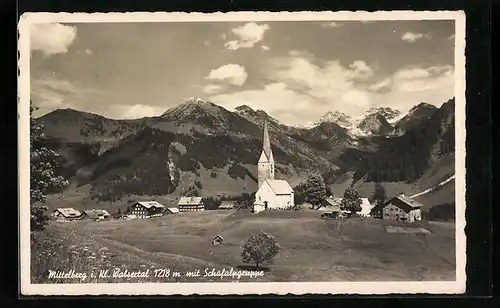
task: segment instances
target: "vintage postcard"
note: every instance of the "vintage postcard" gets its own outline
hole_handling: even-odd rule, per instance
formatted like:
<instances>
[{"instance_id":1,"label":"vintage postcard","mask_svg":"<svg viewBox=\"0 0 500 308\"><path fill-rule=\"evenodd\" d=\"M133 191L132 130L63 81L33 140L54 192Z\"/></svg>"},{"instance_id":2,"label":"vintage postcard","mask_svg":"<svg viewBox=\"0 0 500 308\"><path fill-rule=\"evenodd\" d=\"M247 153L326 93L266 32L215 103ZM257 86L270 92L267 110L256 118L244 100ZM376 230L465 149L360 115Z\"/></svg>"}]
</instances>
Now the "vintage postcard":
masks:
<instances>
[{"instance_id":1,"label":"vintage postcard","mask_svg":"<svg viewBox=\"0 0 500 308\"><path fill-rule=\"evenodd\" d=\"M26 295L331 294L464 293L466 280L465 195L465 14L460 11L424 11L344 12L127 13L25 13L19 21L19 145L21 294Z\"/></svg>"}]
</instances>

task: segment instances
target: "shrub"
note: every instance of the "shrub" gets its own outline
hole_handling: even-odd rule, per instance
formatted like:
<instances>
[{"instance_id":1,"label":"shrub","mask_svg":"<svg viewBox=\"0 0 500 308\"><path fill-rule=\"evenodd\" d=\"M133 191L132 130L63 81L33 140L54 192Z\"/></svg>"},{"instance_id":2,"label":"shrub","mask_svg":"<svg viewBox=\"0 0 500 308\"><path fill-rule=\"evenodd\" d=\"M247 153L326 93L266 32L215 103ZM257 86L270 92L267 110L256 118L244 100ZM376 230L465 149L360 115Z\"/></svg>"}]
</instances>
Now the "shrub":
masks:
<instances>
[{"instance_id":1,"label":"shrub","mask_svg":"<svg viewBox=\"0 0 500 308\"><path fill-rule=\"evenodd\" d=\"M248 263L255 263L256 267L259 268L259 266L272 263L273 260L279 251L280 247L275 238L271 235L264 232L260 232L255 234L251 236L245 244L241 256L243 262Z\"/></svg>"},{"instance_id":2,"label":"shrub","mask_svg":"<svg viewBox=\"0 0 500 308\"><path fill-rule=\"evenodd\" d=\"M211 171L210 175L212 178L216 178L217 177L217 173L215 171Z\"/></svg>"}]
</instances>

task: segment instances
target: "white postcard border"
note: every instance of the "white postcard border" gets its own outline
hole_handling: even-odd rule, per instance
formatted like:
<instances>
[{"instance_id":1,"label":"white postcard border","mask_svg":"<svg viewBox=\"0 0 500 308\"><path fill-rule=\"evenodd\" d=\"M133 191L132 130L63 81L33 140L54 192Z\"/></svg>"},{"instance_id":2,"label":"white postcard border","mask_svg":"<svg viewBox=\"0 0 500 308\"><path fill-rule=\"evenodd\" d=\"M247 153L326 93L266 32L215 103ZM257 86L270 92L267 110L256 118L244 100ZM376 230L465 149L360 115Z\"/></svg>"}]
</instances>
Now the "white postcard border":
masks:
<instances>
[{"instance_id":1,"label":"white postcard border","mask_svg":"<svg viewBox=\"0 0 500 308\"><path fill-rule=\"evenodd\" d=\"M142 12L120 13L26 13L21 16L19 23L19 68L18 135L20 254L20 290L22 295L186 295L201 294L205 295L254 294L396 294L406 293L413 294L425 293L432 294L459 294L465 292L466 277L465 192L465 157L466 153L465 140L466 133L465 124L465 91L466 87L465 72L465 13L461 11L385 11L373 12L359 11L353 12L342 11L338 12L251 12L207 13L160 12L152 13ZM456 281L410 282L291 282L227 283L137 283L99 284L32 284L30 280L30 194L29 190L30 176L30 145L29 137L30 129L29 112L30 90L30 43L29 28L31 23L53 23L140 22L209 22L222 21L231 22L254 21L358 21L361 20L371 21L404 20L455 20L455 136L456 148L455 153L456 235Z\"/></svg>"}]
</instances>

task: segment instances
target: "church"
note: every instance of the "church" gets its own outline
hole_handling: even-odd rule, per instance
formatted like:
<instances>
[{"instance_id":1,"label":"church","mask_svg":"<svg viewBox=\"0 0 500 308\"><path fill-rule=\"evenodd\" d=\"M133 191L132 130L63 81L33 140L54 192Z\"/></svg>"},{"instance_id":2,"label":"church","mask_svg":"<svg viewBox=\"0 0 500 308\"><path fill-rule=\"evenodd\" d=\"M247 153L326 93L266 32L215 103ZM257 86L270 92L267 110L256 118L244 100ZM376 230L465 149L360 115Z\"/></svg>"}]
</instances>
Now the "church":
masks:
<instances>
[{"instance_id":1,"label":"church","mask_svg":"<svg viewBox=\"0 0 500 308\"><path fill-rule=\"evenodd\" d=\"M294 206L294 191L287 181L275 179L275 163L271 148L270 140L268 130L268 124L266 120L264 124L263 141L263 149L258 162L258 189L255 195L254 212L257 213L264 210L273 209L287 209Z\"/></svg>"}]
</instances>

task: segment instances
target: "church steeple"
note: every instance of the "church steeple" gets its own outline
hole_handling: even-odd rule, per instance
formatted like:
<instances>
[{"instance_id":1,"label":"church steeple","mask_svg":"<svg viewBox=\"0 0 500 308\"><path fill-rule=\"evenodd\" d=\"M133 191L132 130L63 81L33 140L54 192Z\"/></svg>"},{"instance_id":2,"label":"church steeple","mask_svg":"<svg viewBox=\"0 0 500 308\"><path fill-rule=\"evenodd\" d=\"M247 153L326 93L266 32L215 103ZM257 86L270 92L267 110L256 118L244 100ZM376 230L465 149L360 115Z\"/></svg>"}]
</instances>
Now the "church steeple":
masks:
<instances>
[{"instance_id":1,"label":"church steeple","mask_svg":"<svg viewBox=\"0 0 500 308\"><path fill-rule=\"evenodd\" d=\"M274 179L274 160L271 148L270 140L268 130L268 125L267 120L264 122L263 137L263 149L260 157L258 163L258 188L266 179Z\"/></svg>"},{"instance_id":2,"label":"church steeple","mask_svg":"<svg viewBox=\"0 0 500 308\"><path fill-rule=\"evenodd\" d=\"M269 136L268 131L268 123L266 119L264 123L263 142L263 151L269 160L272 158L272 154Z\"/></svg>"}]
</instances>

